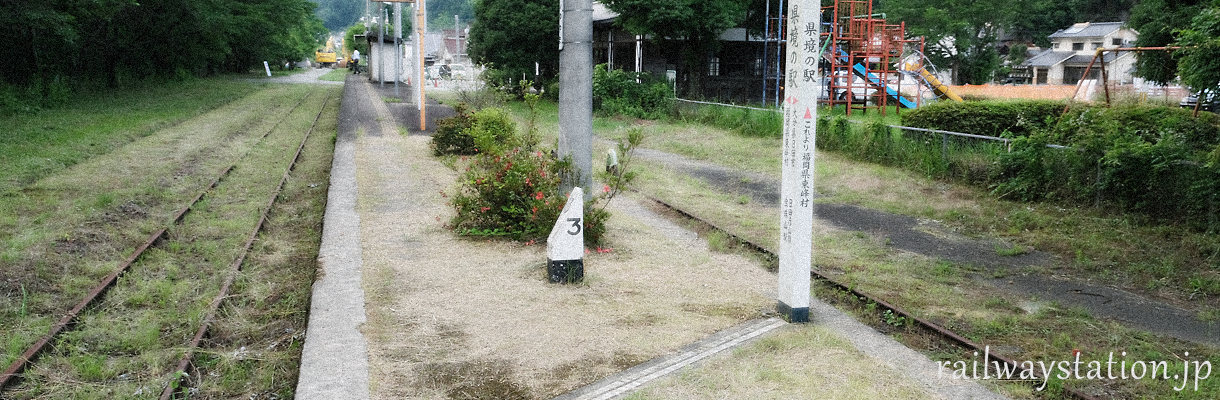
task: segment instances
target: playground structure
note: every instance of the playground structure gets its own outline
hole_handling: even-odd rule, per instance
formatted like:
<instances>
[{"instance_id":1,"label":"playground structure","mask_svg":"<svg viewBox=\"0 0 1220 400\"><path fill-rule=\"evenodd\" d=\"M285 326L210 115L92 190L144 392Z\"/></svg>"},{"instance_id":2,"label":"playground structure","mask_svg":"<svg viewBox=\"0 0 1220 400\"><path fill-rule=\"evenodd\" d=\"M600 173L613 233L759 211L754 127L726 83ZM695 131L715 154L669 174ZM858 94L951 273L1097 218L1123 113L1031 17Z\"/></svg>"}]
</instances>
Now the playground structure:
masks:
<instances>
[{"instance_id":1,"label":"playground structure","mask_svg":"<svg viewBox=\"0 0 1220 400\"><path fill-rule=\"evenodd\" d=\"M935 76L935 68L923 54L924 38L907 38L904 22L893 24L887 22L885 15L874 12L872 0L835 0L830 5L822 7L822 21L820 43L823 95L822 102L830 106L844 105L849 116L854 109L864 112L874 107L884 114L889 106L912 109L921 105L925 90L929 90L935 97L963 101ZM774 98L776 106L781 96L783 75L781 71L783 48L787 45L785 28L788 23L784 12L784 0L779 0L779 15L771 16L769 0L764 34L764 99ZM915 82L913 99L904 94L902 85L904 76ZM774 54L770 53L771 46L775 46Z\"/></svg>"},{"instance_id":2,"label":"playground structure","mask_svg":"<svg viewBox=\"0 0 1220 400\"><path fill-rule=\"evenodd\" d=\"M822 9L822 38L825 50L822 54L826 66L823 80L827 96L823 102L829 106L844 105L849 116L853 110L866 111L870 108L878 108L883 115L890 105L911 109L920 106L924 87L928 88L939 98L947 98L961 102L960 98L938 79L930 68L934 68L923 54L924 38L906 38L905 23L889 24L884 15L874 12L872 0L836 0ZM914 100L907 98L902 91L902 78L904 74L917 82Z\"/></svg>"}]
</instances>

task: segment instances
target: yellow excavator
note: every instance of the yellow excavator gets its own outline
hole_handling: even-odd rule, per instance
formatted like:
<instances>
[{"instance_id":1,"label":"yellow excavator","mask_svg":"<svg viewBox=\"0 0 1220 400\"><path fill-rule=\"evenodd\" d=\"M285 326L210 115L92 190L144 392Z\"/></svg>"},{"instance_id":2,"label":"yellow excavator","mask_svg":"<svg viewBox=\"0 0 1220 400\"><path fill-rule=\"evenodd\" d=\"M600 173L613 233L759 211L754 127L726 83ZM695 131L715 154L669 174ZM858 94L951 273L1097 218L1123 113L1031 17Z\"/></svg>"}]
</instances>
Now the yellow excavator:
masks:
<instances>
[{"instance_id":1,"label":"yellow excavator","mask_svg":"<svg viewBox=\"0 0 1220 400\"><path fill-rule=\"evenodd\" d=\"M335 42L333 37L329 37L326 43L326 47L315 52L316 62L322 67L329 68L333 68L337 61L337 53L334 46Z\"/></svg>"}]
</instances>

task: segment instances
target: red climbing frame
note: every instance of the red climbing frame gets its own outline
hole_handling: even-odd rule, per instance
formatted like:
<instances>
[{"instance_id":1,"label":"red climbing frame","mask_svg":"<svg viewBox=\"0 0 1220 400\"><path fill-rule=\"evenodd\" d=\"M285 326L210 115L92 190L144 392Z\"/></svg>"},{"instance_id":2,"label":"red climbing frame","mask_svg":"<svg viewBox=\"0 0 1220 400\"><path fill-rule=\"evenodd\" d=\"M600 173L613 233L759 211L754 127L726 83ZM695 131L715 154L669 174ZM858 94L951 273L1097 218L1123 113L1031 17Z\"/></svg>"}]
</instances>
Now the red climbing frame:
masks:
<instances>
[{"instance_id":1,"label":"red climbing frame","mask_svg":"<svg viewBox=\"0 0 1220 400\"><path fill-rule=\"evenodd\" d=\"M835 0L831 6L823 7L823 27L822 40L829 42L823 55L830 67L825 71L827 96L823 103L832 107L843 104L849 116L854 109L866 112L870 108L878 108L884 116L887 106L898 104L897 99L890 96L900 92L901 74L896 71L895 66L900 60L906 47L911 46L923 51L923 39L906 39L904 23L890 24L873 11L872 0ZM893 92L887 91L887 84Z\"/></svg>"}]
</instances>

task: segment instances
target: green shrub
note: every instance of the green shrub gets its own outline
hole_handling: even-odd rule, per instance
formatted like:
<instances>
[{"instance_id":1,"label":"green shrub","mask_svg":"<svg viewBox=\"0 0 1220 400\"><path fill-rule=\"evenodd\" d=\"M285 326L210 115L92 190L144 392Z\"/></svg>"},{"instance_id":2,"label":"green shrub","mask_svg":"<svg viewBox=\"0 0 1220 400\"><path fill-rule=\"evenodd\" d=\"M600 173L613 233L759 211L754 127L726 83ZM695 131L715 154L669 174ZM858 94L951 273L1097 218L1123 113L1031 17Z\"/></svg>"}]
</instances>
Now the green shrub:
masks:
<instances>
[{"instance_id":1,"label":"green shrub","mask_svg":"<svg viewBox=\"0 0 1220 400\"><path fill-rule=\"evenodd\" d=\"M1148 142L1158 141L1165 137L1171 136L1192 148L1205 149L1220 142L1220 116L1210 113L1201 113L1196 119L1190 110L1174 107L1127 104L1108 108L1104 107L1072 107L1053 127L1054 139L1064 144L1080 141L1075 135L1092 135L1105 137L1134 135Z\"/></svg>"},{"instance_id":2,"label":"green shrub","mask_svg":"<svg viewBox=\"0 0 1220 400\"><path fill-rule=\"evenodd\" d=\"M522 240L529 240L543 238L548 235L564 204L564 199L558 192L560 174L564 166L541 152L522 151L518 149L510 151L503 155L482 154L473 158L462 177L459 188L451 201L457 212L450 224L459 234L481 236L499 236Z\"/></svg>"},{"instance_id":3,"label":"green shrub","mask_svg":"<svg viewBox=\"0 0 1220 400\"><path fill-rule=\"evenodd\" d=\"M921 128L936 129L989 136L1001 136L1006 133L1015 137L1026 136L1031 133L1052 126L1064 108L1064 102L1039 100L1005 101L990 100L958 103L946 101L929 104L901 114L901 125Z\"/></svg>"},{"instance_id":4,"label":"green shrub","mask_svg":"<svg viewBox=\"0 0 1220 400\"><path fill-rule=\"evenodd\" d=\"M1160 219L1184 222L1197 228L1211 230L1220 229L1217 223L1217 191L1220 187L1220 167L1209 158L1220 140L1220 127L1212 117L1192 118L1189 111L1165 106L1125 105L1113 108L1091 107L1073 108L1054 126L1013 142L1013 151L999 158L1000 171L993 179L993 190L1001 196L1025 200L1054 200L1083 205L1107 205L1119 210L1138 213ZM1064 145L1069 148L1048 148L1048 144Z\"/></svg>"},{"instance_id":5,"label":"green shrub","mask_svg":"<svg viewBox=\"0 0 1220 400\"><path fill-rule=\"evenodd\" d=\"M990 188L999 197L1027 201L1056 201L1079 205L1107 206L1164 220L1182 222L1199 229L1220 231L1220 117L1206 112L1196 119L1188 109L1131 103L1112 107L1076 105L1060 117L1064 103L1041 101L985 101L965 104L942 102L902 114L903 125L987 135L1011 135L1014 139L1008 148L1002 143L911 131L896 135L879 122L852 126L846 118L819 119L818 145L820 149L838 151L856 159L907 167L933 177L951 178Z\"/></svg>"},{"instance_id":6,"label":"green shrub","mask_svg":"<svg viewBox=\"0 0 1220 400\"><path fill-rule=\"evenodd\" d=\"M669 114L673 106L673 93L665 82L656 82L646 74L617 70L607 70L606 64L598 64L594 70L593 94L595 110L605 116L621 115L649 119L659 119Z\"/></svg>"},{"instance_id":7,"label":"green shrub","mask_svg":"<svg viewBox=\"0 0 1220 400\"><path fill-rule=\"evenodd\" d=\"M485 108L473 113L468 112L464 104L455 105L456 115L437 122L437 130L432 139L433 154L440 155L452 154L459 155L472 155L478 153L500 154L521 144L515 125L508 113L502 109L493 107Z\"/></svg>"},{"instance_id":8,"label":"green shrub","mask_svg":"<svg viewBox=\"0 0 1220 400\"><path fill-rule=\"evenodd\" d=\"M449 154L464 155L475 154L475 148L474 137L469 133L474 121L472 115L468 112L464 103L460 103L454 106L455 115L438 121L436 131L433 135L431 145L435 155L445 155Z\"/></svg>"},{"instance_id":9,"label":"green shrub","mask_svg":"<svg viewBox=\"0 0 1220 400\"><path fill-rule=\"evenodd\" d=\"M545 85L543 93L543 97L548 100L554 102L558 102L559 92L559 83L556 81Z\"/></svg>"},{"instance_id":10,"label":"green shrub","mask_svg":"<svg viewBox=\"0 0 1220 400\"><path fill-rule=\"evenodd\" d=\"M468 131L473 138L475 147L473 151L496 155L504 154L507 150L512 149L520 145L520 139L517 133L516 126L509 114L503 109L493 107L481 109L472 115L472 124Z\"/></svg>"},{"instance_id":11,"label":"green shrub","mask_svg":"<svg viewBox=\"0 0 1220 400\"><path fill-rule=\"evenodd\" d=\"M463 157L467 164L451 203L457 211L450 224L459 234L476 236L505 237L518 240L537 240L546 238L566 201L565 195L558 192L562 178L573 174L570 161L556 161L549 153L536 149L536 145L521 137L512 121L501 110L485 109L473 114L465 135L478 144L479 152L472 158ZM585 205L584 233L586 245L600 247L604 244L605 224L611 214L604 207L616 195L625 189L636 174L629 170L632 152L642 141L642 132L634 128L619 146L622 157L619 168L600 177L606 184L603 191L594 195Z\"/></svg>"}]
</instances>

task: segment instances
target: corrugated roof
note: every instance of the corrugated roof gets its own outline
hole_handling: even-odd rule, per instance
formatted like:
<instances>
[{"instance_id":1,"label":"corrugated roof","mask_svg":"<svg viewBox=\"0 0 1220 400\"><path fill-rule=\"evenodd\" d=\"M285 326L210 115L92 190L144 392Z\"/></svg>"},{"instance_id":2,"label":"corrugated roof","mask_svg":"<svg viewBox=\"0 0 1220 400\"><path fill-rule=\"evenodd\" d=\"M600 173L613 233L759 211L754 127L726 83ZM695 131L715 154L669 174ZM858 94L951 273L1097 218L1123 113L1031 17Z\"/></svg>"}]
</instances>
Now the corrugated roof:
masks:
<instances>
[{"instance_id":1,"label":"corrugated roof","mask_svg":"<svg viewBox=\"0 0 1220 400\"><path fill-rule=\"evenodd\" d=\"M1075 24L1067 29L1062 29L1050 35L1049 38L1075 38L1098 37L1103 37L1121 28L1124 22L1088 22Z\"/></svg>"},{"instance_id":2,"label":"corrugated roof","mask_svg":"<svg viewBox=\"0 0 1220 400\"><path fill-rule=\"evenodd\" d=\"M1075 52L1065 51L1059 51L1047 50L1023 62L1020 66L1025 67L1033 66L1038 67L1049 67L1060 63L1074 56Z\"/></svg>"}]
</instances>

